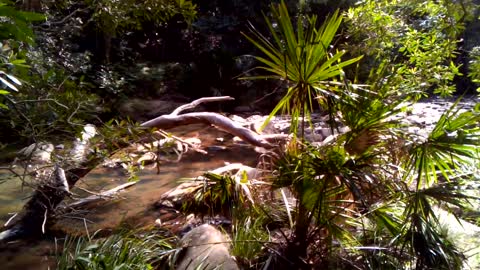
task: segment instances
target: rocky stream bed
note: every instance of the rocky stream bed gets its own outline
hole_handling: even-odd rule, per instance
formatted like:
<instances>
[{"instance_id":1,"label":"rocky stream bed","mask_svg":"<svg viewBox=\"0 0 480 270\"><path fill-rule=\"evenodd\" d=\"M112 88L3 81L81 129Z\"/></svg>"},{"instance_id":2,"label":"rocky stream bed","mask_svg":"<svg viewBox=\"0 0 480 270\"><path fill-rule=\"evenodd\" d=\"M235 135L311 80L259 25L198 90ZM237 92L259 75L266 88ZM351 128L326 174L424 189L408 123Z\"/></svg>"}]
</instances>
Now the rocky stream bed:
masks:
<instances>
[{"instance_id":1,"label":"rocky stream bed","mask_svg":"<svg viewBox=\"0 0 480 270\"><path fill-rule=\"evenodd\" d=\"M215 169L229 163L240 163L255 167L258 161L259 153L247 144L229 134L207 125L197 124L175 128L169 132L183 139L194 138L201 141L201 147L206 153L191 151L182 156L181 160L163 161L159 170L147 164L138 174L139 182L113 198L98 201L76 210L59 216L54 227L54 231L77 235L85 234L86 230L93 232L99 230L112 230L120 225L136 228L155 226L170 221L177 233L186 232L191 228L190 224L182 224L186 220L175 220L175 214L167 211L159 210L156 206L160 197L178 184L179 179L198 176L206 171ZM0 247L2 269L47 269L55 264L51 256L58 247L54 244L56 235L54 235L46 240L27 242L22 241ZM103 166L94 170L81 180L72 191L75 196L65 201L65 205L71 203L77 198L87 197L93 193L98 193L126 182L129 176L122 167L110 168ZM458 222L454 217L438 209L442 221L456 240L469 257L468 264L471 270L480 266L480 228L465 221ZM431 129L442 113L450 107L453 100L432 99L414 104L410 112L406 112L402 120L411 126L409 131L422 134ZM0 190L0 198L3 202L0 206L0 221L5 222L11 218L12 213L20 211L25 199L31 191L22 188L20 183L8 182L9 187ZM317 115L313 116L314 128L307 131L307 138L313 141L322 141L331 135L331 130L325 123L325 119ZM263 131L264 134L289 133L289 118L275 117ZM259 130L266 116L252 115L246 117L230 116L232 120L255 131ZM460 103L463 109L472 109L478 100L470 97L467 102Z\"/></svg>"}]
</instances>

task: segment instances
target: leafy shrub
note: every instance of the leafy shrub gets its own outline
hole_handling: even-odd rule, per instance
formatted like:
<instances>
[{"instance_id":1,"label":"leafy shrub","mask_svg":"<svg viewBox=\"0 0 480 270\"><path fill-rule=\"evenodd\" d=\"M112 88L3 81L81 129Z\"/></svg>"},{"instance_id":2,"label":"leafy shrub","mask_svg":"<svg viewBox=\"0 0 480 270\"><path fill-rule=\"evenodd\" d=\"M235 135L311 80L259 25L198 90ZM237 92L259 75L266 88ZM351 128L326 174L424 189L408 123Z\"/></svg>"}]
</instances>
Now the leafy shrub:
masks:
<instances>
[{"instance_id":1,"label":"leafy shrub","mask_svg":"<svg viewBox=\"0 0 480 270\"><path fill-rule=\"evenodd\" d=\"M390 87L401 93L408 93L421 96L431 92L445 96L453 94L456 90L453 82L455 77L462 75L459 70L460 66L456 60L459 38L464 29L464 23L471 18L471 1L420 1L402 0L398 1L372 0L367 0L347 11L346 48L354 54L361 53L367 58L359 68L364 77L374 67L384 61L389 67L388 81Z\"/></svg>"},{"instance_id":2,"label":"leafy shrub","mask_svg":"<svg viewBox=\"0 0 480 270\"><path fill-rule=\"evenodd\" d=\"M467 184L479 180L468 175L476 169L480 144L478 123L480 116L478 110L461 111L457 107L459 100L442 115L434 127L424 136L410 132L391 116L403 111L407 100L432 88L445 95L451 94L454 89L451 83L459 68L453 63L456 47L456 38L461 30L463 17L456 17L464 9L449 2L423 1L423 5L413 6L411 1L366 1L348 12L350 38L367 39L366 44L356 43L347 45L354 52L366 52L368 66L359 66L369 72L356 79L369 84L351 84L343 72L344 64L352 61L340 62L341 53L331 53L319 63L315 61L316 51L310 52L308 41L317 40L313 37L297 43L310 29L304 30L301 19L297 23L297 28L292 27L284 3L274 7L272 13L279 19L276 23L267 22L270 26L273 41L257 32L254 39L249 38L267 57L256 57L265 66L259 67L270 74L258 78L271 78L290 82L287 94L271 115L281 108L291 114L294 131L299 119L308 118L313 100L327 101L329 106L322 106L338 126L348 126L348 131L336 135L317 145L312 145L306 142L292 143L285 153L274 155L273 188L289 188L296 199L295 221L285 254L297 267L309 267L306 261L329 270L341 265L339 257L365 258L367 263L380 264L379 268L392 267L423 269L461 269L465 258L444 232L435 208L441 208L451 212L451 206L463 208L470 197L464 192ZM318 85L303 76L316 73L309 60L320 70L329 64L336 65ZM379 260L372 260L369 249L382 250ZM330 44L331 36L318 38L318 43ZM328 20L315 34L321 33L330 24ZM381 246L369 246L372 242Z\"/></svg>"},{"instance_id":3,"label":"leafy shrub","mask_svg":"<svg viewBox=\"0 0 480 270\"><path fill-rule=\"evenodd\" d=\"M33 31L30 26L30 22L40 21L46 18L42 15L29 12L19 11L13 6L13 2L6 0L1 0L0 3L0 87L0 109L9 109L3 102L2 95L8 95L11 91L18 92L17 86L22 84L20 80L15 76L19 69L24 69L28 68L25 61L26 45L34 43L34 38Z\"/></svg>"},{"instance_id":4,"label":"leafy shrub","mask_svg":"<svg viewBox=\"0 0 480 270\"><path fill-rule=\"evenodd\" d=\"M471 50L470 54L470 58L471 58L469 65L469 77L473 80L471 81L477 84L477 85L480 84L480 47L475 47ZM476 91L480 93L480 87L478 87Z\"/></svg>"}]
</instances>

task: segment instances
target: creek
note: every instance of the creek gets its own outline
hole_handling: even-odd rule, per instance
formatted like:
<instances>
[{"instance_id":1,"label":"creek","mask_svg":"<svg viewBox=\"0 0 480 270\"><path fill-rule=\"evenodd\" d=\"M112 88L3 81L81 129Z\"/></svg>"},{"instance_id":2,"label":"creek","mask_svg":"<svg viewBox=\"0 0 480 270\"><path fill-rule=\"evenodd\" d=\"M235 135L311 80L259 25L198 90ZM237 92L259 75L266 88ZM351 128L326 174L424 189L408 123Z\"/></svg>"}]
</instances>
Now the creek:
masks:
<instances>
[{"instance_id":1,"label":"creek","mask_svg":"<svg viewBox=\"0 0 480 270\"><path fill-rule=\"evenodd\" d=\"M100 230L108 232L120 226L136 229L154 225L161 213L153 206L163 194L178 184L180 179L200 176L203 172L223 166L225 162L235 163L237 162L256 167L258 155L250 145L233 142L231 135L209 126L203 125L190 125L169 130L173 135L183 138L189 138L196 137L202 141L202 149L208 151L207 155L192 151L185 154L179 162L163 162L160 167L160 172L148 165L137 174L139 179L138 183L124 191L119 196L112 200L101 201L61 215L54 226L55 230L68 235L86 235L87 229L90 234ZM63 247L55 245L55 237L50 236L43 240L23 240L0 248L0 269L55 269L55 252ZM90 195L78 187L94 192L101 192L125 183L129 177L120 169L114 169L98 167L77 183L77 187L71 190L75 195L80 198ZM412 107L412 113L405 118L411 124L416 123L417 127L409 131L416 133L429 130L444 111L450 106L452 101L438 100L431 100L427 102L421 102ZM6 222L13 212L20 211L32 190L27 188L22 188L21 181L10 179L1 185L0 194L0 222ZM475 98L466 98L467 102L463 103L462 108L471 109L479 101ZM464 236L470 238L469 243L476 243L478 234ZM223 137L223 141L216 140ZM459 227L452 222L452 226Z\"/></svg>"},{"instance_id":2,"label":"creek","mask_svg":"<svg viewBox=\"0 0 480 270\"><path fill-rule=\"evenodd\" d=\"M223 166L227 162L234 163L238 162L255 167L258 154L249 145L233 142L231 135L208 126L202 125L190 125L169 130L173 135L183 138L198 137L202 142L202 148L209 153L205 154L192 151L185 153L179 162L165 162L161 164L159 173L149 165L137 173L139 180L136 184L124 191L116 199L97 202L59 216L54 226L54 230L64 232L68 235L81 235L92 234L98 230L109 231L122 226L130 228L141 228L151 226L160 215L153 206L162 194L178 184L180 179L200 176L203 172ZM49 236L49 240L35 241L24 240L19 242L10 244L0 249L0 261L1 269L55 269L55 250L62 248L55 245L55 238ZM78 187L94 192L101 192L125 183L129 177L122 170L99 167L90 172L87 176L80 180L72 191L77 197L85 197L91 195ZM0 222L6 222L12 213L20 211L32 190L26 188L22 189L21 182L10 179L0 188ZM222 143L216 138L224 138Z\"/></svg>"}]
</instances>

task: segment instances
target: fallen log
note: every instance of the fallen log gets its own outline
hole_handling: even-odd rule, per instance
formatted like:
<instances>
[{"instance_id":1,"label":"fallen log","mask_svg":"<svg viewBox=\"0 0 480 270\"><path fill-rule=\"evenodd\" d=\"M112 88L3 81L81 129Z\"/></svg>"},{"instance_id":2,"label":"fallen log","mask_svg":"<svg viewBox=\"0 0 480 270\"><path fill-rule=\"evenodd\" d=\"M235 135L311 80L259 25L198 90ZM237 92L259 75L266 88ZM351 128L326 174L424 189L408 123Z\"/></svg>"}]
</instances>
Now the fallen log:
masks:
<instances>
[{"instance_id":1,"label":"fallen log","mask_svg":"<svg viewBox=\"0 0 480 270\"><path fill-rule=\"evenodd\" d=\"M80 179L98 165L103 159L96 157L87 158L88 152L87 150L89 138L93 137L92 125L85 128L82 138L75 141L73 149L82 149L78 154L73 154L74 159L69 160L69 164L64 164L63 167L67 166L71 169L64 169L58 164L55 165L54 170L50 173L46 179L41 180L41 182L35 190L32 196L24 206L21 212L5 226L7 229L0 233L0 243L14 240L19 238L32 237L44 234L53 216L58 205L70 194L70 190L76 183Z\"/></svg>"},{"instance_id":2,"label":"fallen log","mask_svg":"<svg viewBox=\"0 0 480 270\"><path fill-rule=\"evenodd\" d=\"M68 190L72 188L78 180L84 176L92 169L96 166L97 162L92 162L96 165L90 166L86 164L85 168L68 170L63 172L59 171L54 172L51 179L45 183L37 187L32 196L15 219L9 223L6 230L0 233L0 243L14 240L19 238L32 237L44 234L51 218L54 214L57 207L64 199L69 194ZM58 167L58 170L64 170Z\"/></svg>"},{"instance_id":3,"label":"fallen log","mask_svg":"<svg viewBox=\"0 0 480 270\"><path fill-rule=\"evenodd\" d=\"M200 112L196 113L190 113L179 115L163 115L161 116L141 124L142 127L154 127L162 129L168 129L182 125L185 125L201 123L210 124L224 131L240 138L248 143L253 144L251 145L267 148L272 148L274 145L265 140L262 136L246 128L226 117L218 113L204 112Z\"/></svg>"}]
</instances>

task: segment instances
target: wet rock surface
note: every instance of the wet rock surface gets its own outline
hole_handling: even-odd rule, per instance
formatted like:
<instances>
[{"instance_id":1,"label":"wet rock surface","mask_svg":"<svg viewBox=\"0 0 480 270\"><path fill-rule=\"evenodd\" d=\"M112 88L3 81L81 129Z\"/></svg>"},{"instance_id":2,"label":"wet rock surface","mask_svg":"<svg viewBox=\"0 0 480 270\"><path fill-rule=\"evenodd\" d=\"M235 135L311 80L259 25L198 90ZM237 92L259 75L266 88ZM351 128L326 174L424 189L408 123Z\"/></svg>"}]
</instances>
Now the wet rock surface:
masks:
<instances>
[{"instance_id":1,"label":"wet rock surface","mask_svg":"<svg viewBox=\"0 0 480 270\"><path fill-rule=\"evenodd\" d=\"M38 143L34 143L29 146L24 148L19 151L18 152L19 156L24 159L29 159L29 162L35 164L45 164L50 162L51 160L51 156L54 150L54 145L48 142L40 142Z\"/></svg>"}]
</instances>

